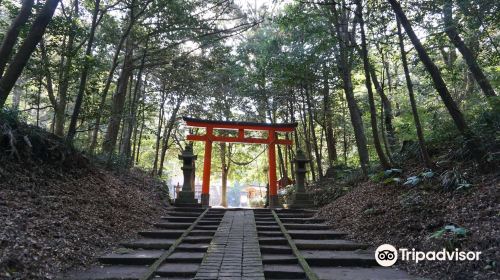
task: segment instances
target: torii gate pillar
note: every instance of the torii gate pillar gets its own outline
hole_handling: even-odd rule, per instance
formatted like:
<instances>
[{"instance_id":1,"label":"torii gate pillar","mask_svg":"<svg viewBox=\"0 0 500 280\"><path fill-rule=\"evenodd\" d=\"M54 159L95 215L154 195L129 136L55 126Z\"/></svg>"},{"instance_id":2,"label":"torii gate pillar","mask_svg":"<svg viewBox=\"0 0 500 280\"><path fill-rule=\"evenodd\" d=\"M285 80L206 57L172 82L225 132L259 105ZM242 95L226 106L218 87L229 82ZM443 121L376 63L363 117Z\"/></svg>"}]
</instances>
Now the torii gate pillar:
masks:
<instances>
[{"instance_id":1,"label":"torii gate pillar","mask_svg":"<svg viewBox=\"0 0 500 280\"><path fill-rule=\"evenodd\" d=\"M205 143L204 163L203 176L202 186L201 203L203 208L209 208L209 196L210 182L211 164L212 144L213 128L208 126L206 133L208 139Z\"/></svg>"},{"instance_id":2,"label":"torii gate pillar","mask_svg":"<svg viewBox=\"0 0 500 280\"><path fill-rule=\"evenodd\" d=\"M276 135L274 131L269 131L269 138L270 142L268 145L269 170L269 208L275 208L280 207L277 192L277 186L276 163L276 153L275 146Z\"/></svg>"}]
</instances>

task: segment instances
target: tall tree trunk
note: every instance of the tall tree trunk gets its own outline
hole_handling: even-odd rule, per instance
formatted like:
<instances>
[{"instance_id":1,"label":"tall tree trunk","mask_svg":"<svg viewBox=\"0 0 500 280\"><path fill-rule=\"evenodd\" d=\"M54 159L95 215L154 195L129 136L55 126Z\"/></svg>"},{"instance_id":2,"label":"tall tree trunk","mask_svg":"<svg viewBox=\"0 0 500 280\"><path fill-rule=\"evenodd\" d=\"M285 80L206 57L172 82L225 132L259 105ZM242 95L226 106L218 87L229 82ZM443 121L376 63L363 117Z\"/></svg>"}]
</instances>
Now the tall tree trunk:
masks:
<instances>
[{"instance_id":1,"label":"tall tree trunk","mask_svg":"<svg viewBox=\"0 0 500 280\"><path fill-rule=\"evenodd\" d=\"M496 96L496 94L488 79L487 79L478 63L474 56L473 52L469 49L460 36L457 30L456 25L453 19L452 10L452 0L445 0L443 7L443 16L445 27L445 31L447 35L456 48L459 50L467 64L469 69L477 82L481 88L485 96L490 97Z\"/></svg>"},{"instance_id":2,"label":"tall tree trunk","mask_svg":"<svg viewBox=\"0 0 500 280\"><path fill-rule=\"evenodd\" d=\"M330 168L334 166L334 164L337 160L336 139L333 130L333 125L332 123L333 119L332 108L332 104L330 96L330 88L329 83L328 70L325 65L323 68L323 93L324 111L325 119L324 123L325 127L325 134L326 142L328 157L328 165Z\"/></svg>"},{"instance_id":3,"label":"tall tree trunk","mask_svg":"<svg viewBox=\"0 0 500 280\"><path fill-rule=\"evenodd\" d=\"M136 115L137 108L137 104L139 97L142 85L142 75L143 73L147 47L146 48L143 55L136 79L136 83L133 92L131 91L129 110L128 114L127 123L124 127L125 132L124 133L124 138L121 149L125 158L127 162L127 167L134 161L131 158L131 142L132 134L136 125L136 121L137 113Z\"/></svg>"},{"instance_id":4,"label":"tall tree trunk","mask_svg":"<svg viewBox=\"0 0 500 280\"><path fill-rule=\"evenodd\" d=\"M130 158L130 139L133 127L132 120L132 107L135 106L136 93L134 89L134 81L136 81L136 85L137 87L137 82L134 78L133 72L129 79L129 83L128 93L126 99L126 104L124 107L124 111L122 119L122 130L119 147L119 151L120 155L124 158L126 162L126 166L128 166L129 156Z\"/></svg>"},{"instance_id":5,"label":"tall tree trunk","mask_svg":"<svg viewBox=\"0 0 500 280\"><path fill-rule=\"evenodd\" d=\"M428 168L432 168L433 164L427 151L425 140L419 117L416 103L413 90L413 84L410 75L406 56L406 52L404 48L404 40L402 35L400 22L398 18L396 18L397 22L397 29L399 42L399 46L401 54L401 58L405 77L413 116L418 139L422 158L424 165Z\"/></svg>"},{"instance_id":6,"label":"tall tree trunk","mask_svg":"<svg viewBox=\"0 0 500 280\"><path fill-rule=\"evenodd\" d=\"M77 20L79 11L78 0L74 0L74 7L68 19L70 23L70 27L68 38L68 43L65 49L65 55L66 59L61 70L62 72L62 78L59 85L58 104L55 110L55 134L61 137L65 136L64 135L64 127L66 116L65 114L66 112L68 89L73 57L75 54L74 48L74 44L76 33L77 26L76 25Z\"/></svg>"},{"instance_id":7,"label":"tall tree trunk","mask_svg":"<svg viewBox=\"0 0 500 280\"><path fill-rule=\"evenodd\" d=\"M383 137L387 133L389 139L388 139L391 150L396 146L396 140L394 128L392 122L393 116L391 103L379 81L376 73L375 69L368 59L369 69L371 80L377 92L381 99L381 102L384 108L384 114L382 118L385 123L385 133L383 133ZM382 64L384 65L384 69L386 69L387 62L385 60L384 55L381 53ZM361 57L363 57L363 52L362 48L358 46L358 52ZM391 86L390 75L388 75L389 85L389 89ZM389 71L388 66L387 67L387 71ZM390 157L389 153L387 157Z\"/></svg>"},{"instance_id":8,"label":"tall tree trunk","mask_svg":"<svg viewBox=\"0 0 500 280\"><path fill-rule=\"evenodd\" d=\"M34 0L24 0L21 8L18 15L16 17L12 22L4 36L4 38L0 47L0 78L1 78L8 61L16 42L20 32L22 28L26 23L29 20L34 2Z\"/></svg>"},{"instance_id":9,"label":"tall tree trunk","mask_svg":"<svg viewBox=\"0 0 500 280\"><path fill-rule=\"evenodd\" d=\"M384 87L379 83L374 67L370 63L370 71L372 79L374 85L376 90L380 97L383 105L384 115L383 119L385 124L385 131L387 132L388 140L390 146L390 150L393 150L395 148L397 140L393 124L392 125L393 115L392 106L390 101L388 97L385 93ZM392 83L389 71L389 66L387 61L385 60L385 56L381 54L382 62L384 66L387 70L388 75L387 75L389 90L389 94L391 94L391 89Z\"/></svg>"},{"instance_id":10,"label":"tall tree trunk","mask_svg":"<svg viewBox=\"0 0 500 280\"><path fill-rule=\"evenodd\" d=\"M48 57L47 51L45 45L43 37L40 41L41 62L46 81L46 87L49 100L54 108L55 112L57 109L58 103L55 96L54 91L52 76L50 70L50 61ZM55 126L55 113L54 115L54 121L52 122L52 126Z\"/></svg>"},{"instance_id":11,"label":"tall tree trunk","mask_svg":"<svg viewBox=\"0 0 500 280\"><path fill-rule=\"evenodd\" d=\"M84 63L83 68L80 74L80 80L78 88L78 92L76 98L73 111L70 122L66 139L68 143L72 142L76 134L76 125L81 108L86 87L87 80L90 69L90 62L88 58L91 56L92 52L93 44L95 37L95 33L98 23L98 16L99 12L100 0L95 0L93 12L92 17L92 22L89 36L85 52L85 59ZM90 147L91 153L93 153L93 149Z\"/></svg>"},{"instance_id":12,"label":"tall tree trunk","mask_svg":"<svg viewBox=\"0 0 500 280\"><path fill-rule=\"evenodd\" d=\"M383 131L385 131L384 120L384 113L385 115L383 103L381 103L380 106L380 128L382 132L381 135L384 147L385 152L389 161L391 165L394 165L394 163L390 149L390 146L387 137L386 133Z\"/></svg>"},{"instance_id":13,"label":"tall tree trunk","mask_svg":"<svg viewBox=\"0 0 500 280\"><path fill-rule=\"evenodd\" d=\"M142 116L143 114L142 119L141 128L139 134L139 138L136 153L135 161L135 165L139 164L140 157L140 153L142 140L143 133L145 125L145 109L143 109Z\"/></svg>"},{"instance_id":14,"label":"tall tree trunk","mask_svg":"<svg viewBox=\"0 0 500 280\"><path fill-rule=\"evenodd\" d=\"M220 144L221 168L221 180L222 178L221 187L221 206L226 207L227 207L227 184L229 167L229 163L227 161L227 157L226 152L227 147L225 142L222 142L218 144Z\"/></svg>"},{"instance_id":15,"label":"tall tree trunk","mask_svg":"<svg viewBox=\"0 0 500 280\"><path fill-rule=\"evenodd\" d=\"M164 107L166 100L166 96L167 92L164 84L163 83L162 88L161 102L160 104L158 120L158 126L156 135L155 154L153 166L152 175L154 176L158 174L158 165L160 146L161 144L162 130L165 112Z\"/></svg>"},{"instance_id":16,"label":"tall tree trunk","mask_svg":"<svg viewBox=\"0 0 500 280\"><path fill-rule=\"evenodd\" d=\"M364 68L365 80L365 85L367 89L369 102L370 112L370 116L372 132L373 136L374 146L381 164L384 169L390 169L391 165L385 155L381 144L378 131L377 114L375 105L370 76L370 66L368 58L368 53L366 41L366 36L364 30L364 22L362 12L362 7L361 0L356 0L356 4L357 8L356 11L360 26L362 55Z\"/></svg>"},{"instance_id":17,"label":"tall tree trunk","mask_svg":"<svg viewBox=\"0 0 500 280\"><path fill-rule=\"evenodd\" d=\"M344 165L347 165L347 153L348 145L347 126L347 114L346 110L347 104L346 106L346 101L341 98L342 100L342 110L343 128L342 127L343 135L343 151Z\"/></svg>"},{"instance_id":18,"label":"tall tree trunk","mask_svg":"<svg viewBox=\"0 0 500 280\"><path fill-rule=\"evenodd\" d=\"M3 108L9 94L23 70L36 47L42 38L47 26L49 23L60 0L47 0L40 12L35 19L27 36L12 60L3 76L0 79L0 109Z\"/></svg>"},{"instance_id":19,"label":"tall tree trunk","mask_svg":"<svg viewBox=\"0 0 500 280\"><path fill-rule=\"evenodd\" d=\"M302 107L300 111L299 109L299 113L302 119L301 121L303 129L303 133L304 143L306 150L307 155L310 160L309 165L310 163L310 172L312 180L315 181L316 179L316 172L312 154L312 150L311 143L310 134L308 131L307 110L305 97L303 95L302 97ZM302 93L304 91L304 87L302 87L301 89Z\"/></svg>"},{"instance_id":20,"label":"tall tree trunk","mask_svg":"<svg viewBox=\"0 0 500 280\"><path fill-rule=\"evenodd\" d=\"M296 97L295 92L292 88L290 91L292 97L290 100L289 105L290 119L291 123L295 123L296 122L295 115L295 108L294 104L296 101ZM298 134L296 130L294 130L293 135L295 144L295 148L296 150L300 148L300 144Z\"/></svg>"},{"instance_id":21,"label":"tall tree trunk","mask_svg":"<svg viewBox=\"0 0 500 280\"><path fill-rule=\"evenodd\" d=\"M132 73L133 69L132 61L133 57L133 47L132 40L129 38L126 45L125 56L121 73L119 78L116 92L113 97L112 105L111 110L111 114L107 129L105 138L103 144L103 151L110 156L114 151L116 144L121 122L126 98L129 79Z\"/></svg>"},{"instance_id":22,"label":"tall tree trunk","mask_svg":"<svg viewBox=\"0 0 500 280\"><path fill-rule=\"evenodd\" d=\"M118 60L120 56L121 50L125 42L129 36L131 30L135 22L133 7L130 12L130 18L127 27L121 37L114 55L111 68L108 74L106 81L105 86L101 95L99 106L99 110L97 113L94 129L92 140L89 150L90 154L93 154L96 146L97 146L97 141L103 111L106 103L106 99L113 79L115 70L118 66ZM135 0L131 3L134 4Z\"/></svg>"},{"instance_id":23,"label":"tall tree trunk","mask_svg":"<svg viewBox=\"0 0 500 280\"><path fill-rule=\"evenodd\" d=\"M348 28L348 20L346 14L346 7L343 7L343 11L339 13L337 10L336 5L331 5L333 13L336 19L335 24L335 28L339 53L337 56L337 64L338 70L341 75L342 83L350 115L351 121L354 131L355 139L361 166L364 176L368 175L369 156L366 138L360 111L354 96L351 74L352 68L349 59L348 41L350 43L350 36Z\"/></svg>"},{"instance_id":24,"label":"tall tree trunk","mask_svg":"<svg viewBox=\"0 0 500 280\"><path fill-rule=\"evenodd\" d=\"M323 177L323 173L321 163L321 156L319 152L318 145L318 141L316 135L314 123L314 115L311 97L311 93L307 86L306 87L305 93L306 95L307 111L309 118L308 117L309 123L309 131L312 139L314 152L315 153L316 165L319 179L320 181Z\"/></svg>"},{"instance_id":25,"label":"tall tree trunk","mask_svg":"<svg viewBox=\"0 0 500 280\"><path fill-rule=\"evenodd\" d=\"M479 141L467 124L465 118L450 94L438 68L433 62L413 30L410 23L397 0L388 0L400 22L413 44L418 54L420 59L433 80L433 84L452 118L457 128L466 140L468 148L477 159L482 160L484 156L484 151Z\"/></svg>"},{"instance_id":26,"label":"tall tree trunk","mask_svg":"<svg viewBox=\"0 0 500 280\"><path fill-rule=\"evenodd\" d=\"M166 128L164 129L162 145L158 175L162 177L164 162L165 158L168 147L168 141L170 140L171 136L177 117L177 115L182 103L184 100L185 96L183 95L184 96L179 96L171 115L168 121Z\"/></svg>"},{"instance_id":27,"label":"tall tree trunk","mask_svg":"<svg viewBox=\"0 0 500 280\"><path fill-rule=\"evenodd\" d=\"M287 158L289 165L289 169L287 170L291 170L291 176L292 180L295 180L295 172L293 172L293 149L291 145L287 146L286 145L286 149L288 150L288 158ZM288 140L288 137L287 138Z\"/></svg>"},{"instance_id":28,"label":"tall tree trunk","mask_svg":"<svg viewBox=\"0 0 500 280\"><path fill-rule=\"evenodd\" d=\"M136 153L138 152L138 140L139 130L140 118L141 106L140 102L143 97L141 97L145 94L142 94L142 95L137 102L139 103L137 107L138 114L136 124L133 131L133 137L132 135L133 141L133 147L132 151L131 158L130 166L133 167L135 164ZM91 136L88 138L91 139Z\"/></svg>"}]
</instances>

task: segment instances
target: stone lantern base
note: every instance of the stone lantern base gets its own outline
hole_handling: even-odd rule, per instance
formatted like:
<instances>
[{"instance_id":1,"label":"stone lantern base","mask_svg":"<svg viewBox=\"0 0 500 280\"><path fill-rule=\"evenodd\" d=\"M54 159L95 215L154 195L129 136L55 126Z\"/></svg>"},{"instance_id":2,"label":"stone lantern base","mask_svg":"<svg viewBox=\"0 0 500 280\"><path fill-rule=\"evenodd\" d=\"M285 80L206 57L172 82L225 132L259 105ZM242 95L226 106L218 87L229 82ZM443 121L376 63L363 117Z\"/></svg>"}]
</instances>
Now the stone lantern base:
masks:
<instances>
[{"instance_id":1,"label":"stone lantern base","mask_svg":"<svg viewBox=\"0 0 500 280\"><path fill-rule=\"evenodd\" d=\"M190 191L180 191L178 194L178 196L175 201L174 205L180 207L199 207L200 205L198 202L198 200L194 198L194 192Z\"/></svg>"},{"instance_id":2,"label":"stone lantern base","mask_svg":"<svg viewBox=\"0 0 500 280\"><path fill-rule=\"evenodd\" d=\"M293 195L291 202L288 206L288 208L293 209L303 209L314 208L314 205L311 200L308 193L302 192L298 192Z\"/></svg>"},{"instance_id":3,"label":"stone lantern base","mask_svg":"<svg viewBox=\"0 0 500 280\"><path fill-rule=\"evenodd\" d=\"M283 207L279 202L279 200L278 195L271 195L269 198L269 207L270 209L283 208Z\"/></svg>"}]
</instances>

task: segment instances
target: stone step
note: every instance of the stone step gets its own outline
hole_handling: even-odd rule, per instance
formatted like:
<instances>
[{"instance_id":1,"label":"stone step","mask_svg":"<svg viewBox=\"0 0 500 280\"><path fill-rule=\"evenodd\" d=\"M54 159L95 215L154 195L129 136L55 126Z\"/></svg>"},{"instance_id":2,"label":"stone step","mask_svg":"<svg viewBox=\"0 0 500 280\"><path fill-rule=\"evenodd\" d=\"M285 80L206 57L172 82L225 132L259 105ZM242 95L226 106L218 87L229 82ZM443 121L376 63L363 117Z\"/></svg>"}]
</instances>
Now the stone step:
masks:
<instances>
[{"instance_id":1,"label":"stone step","mask_svg":"<svg viewBox=\"0 0 500 280\"><path fill-rule=\"evenodd\" d=\"M215 234L216 230L197 229L196 229L194 229L189 232L188 236L213 236Z\"/></svg>"},{"instance_id":2,"label":"stone step","mask_svg":"<svg viewBox=\"0 0 500 280\"><path fill-rule=\"evenodd\" d=\"M197 263L195 262L201 263L202 260L205 253L203 252L178 252L176 251L170 255L165 261L165 262L172 263Z\"/></svg>"},{"instance_id":3,"label":"stone step","mask_svg":"<svg viewBox=\"0 0 500 280\"><path fill-rule=\"evenodd\" d=\"M254 210L254 217L273 217L273 215L270 211L260 212L255 212Z\"/></svg>"},{"instance_id":4,"label":"stone step","mask_svg":"<svg viewBox=\"0 0 500 280\"><path fill-rule=\"evenodd\" d=\"M329 239L333 239L345 237L348 233L329 230L287 230L290 235L293 239L310 239L314 240Z\"/></svg>"},{"instance_id":5,"label":"stone step","mask_svg":"<svg viewBox=\"0 0 500 280\"><path fill-rule=\"evenodd\" d=\"M197 212L201 213L206 210L200 207L171 207L166 209L170 211L183 212Z\"/></svg>"},{"instance_id":6,"label":"stone step","mask_svg":"<svg viewBox=\"0 0 500 280\"><path fill-rule=\"evenodd\" d=\"M185 202L179 202L175 201L174 204L175 207L178 208L198 208L202 209L201 204L197 201L199 200L193 200L195 201Z\"/></svg>"},{"instance_id":7,"label":"stone step","mask_svg":"<svg viewBox=\"0 0 500 280\"><path fill-rule=\"evenodd\" d=\"M259 231L258 234L259 237L283 237L283 233L280 231Z\"/></svg>"},{"instance_id":8,"label":"stone step","mask_svg":"<svg viewBox=\"0 0 500 280\"><path fill-rule=\"evenodd\" d=\"M277 225L257 225L257 229L259 232L262 231L281 231L280 227Z\"/></svg>"},{"instance_id":9,"label":"stone step","mask_svg":"<svg viewBox=\"0 0 500 280\"><path fill-rule=\"evenodd\" d=\"M261 253L266 254L292 254L293 252L291 248L287 245L261 245L260 248Z\"/></svg>"},{"instance_id":10,"label":"stone step","mask_svg":"<svg viewBox=\"0 0 500 280\"><path fill-rule=\"evenodd\" d=\"M310 266L341 266L345 267L354 266L373 266L377 265L374 255L372 251L359 250L351 251L341 251L319 250L301 250L301 254L307 261Z\"/></svg>"},{"instance_id":11,"label":"stone step","mask_svg":"<svg viewBox=\"0 0 500 280\"><path fill-rule=\"evenodd\" d=\"M288 241L283 237L261 237L263 238L259 238L259 244L264 245L287 245L288 243Z\"/></svg>"},{"instance_id":12,"label":"stone step","mask_svg":"<svg viewBox=\"0 0 500 280\"><path fill-rule=\"evenodd\" d=\"M299 265L285 264L264 264L264 274L266 279L306 279L306 275L302 269Z\"/></svg>"},{"instance_id":13,"label":"stone step","mask_svg":"<svg viewBox=\"0 0 500 280\"><path fill-rule=\"evenodd\" d=\"M312 269L318 276L321 279L327 280L332 279L332 275L335 275L335 280L403 280L418 279L409 275L403 271L390 268L376 267L339 267L335 268L329 267L314 267L313 265Z\"/></svg>"},{"instance_id":14,"label":"stone step","mask_svg":"<svg viewBox=\"0 0 500 280\"><path fill-rule=\"evenodd\" d=\"M267 221L256 221L256 225L259 226L264 226L277 225L277 222L274 220L271 220Z\"/></svg>"},{"instance_id":15,"label":"stone step","mask_svg":"<svg viewBox=\"0 0 500 280\"><path fill-rule=\"evenodd\" d=\"M203 217L205 218L218 219L222 219L223 215L224 214L207 214Z\"/></svg>"},{"instance_id":16,"label":"stone step","mask_svg":"<svg viewBox=\"0 0 500 280\"><path fill-rule=\"evenodd\" d=\"M334 239L336 240L312 240L298 239L294 239L295 245L296 243L297 248L307 250L337 250L341 251L352 250L365 249L369 247L369 245L346 240Z\"/></svg>"},{"instance_id":17,"label":"stone step","mask_svg":"<svg viewBox=\"0 0 500 280\"><path fill-rule=\"evenodd\" d=\"M64 274L60 279L69 280L111 280L122 279L126 280L139 279L147 272L148 268L147 266L125 265L111 265L113 266L108 266L92 267L84 271L75 271L68 273Z\"/></svg>"},{"instance_id":18,"label":"stone step","mask_svg":"<svg viewBox=\"0 0 500 280\"><path fill-rule=\"evenodd\" d=\"M207 220L209 221L204 220L200 220L197 224L198 225L213 225L218 226L220 223L220 221L215 221Z\"/></svg>"},{"instance_id":19,"label":"stone step","mask_svg":"<svg viewBox=\"0 0 500 280\"><path fill-rule=\"evenodd\" d=\"M183 252L206 252L209 246L209 243L196 243L192 244L186 243L181 243L176 249L176 251Z\"/></svg>"},{"instance_id":20,"label":"stone step","mask_svg":"<svg viewBox=\"0 0 500 280\"><path fill-rule=\"evenodd\" d=\"M168 211L166 212L167 216L176 217L197 217L202 213L198 212L184 212L172 211Z\"/></svg>"},{"instance_id":21,"label":"stone step","mask_svg":"<svg viewBox=\"0 0 500 280\"><path fill-rule=\"evenodd\" d=\"M196 219L196 217L176 217L162 216L161 219L167 221L171 222L186 223L193 223Z\"/></svg>"},{"instance_id":22,"label":"stone step","mask_svg":"<svg viewBox=\"0 0 500 280\"><path fill-rule=\"evenodd\" d=\"M317 213L317 210L313 209L275 209L275 211L277 214L284 213L301 213L299 214L306 213Z\"/></svg>"},{"instance_id":23,"label":"stone step","mask_svg":"<svg viewBox=\"0 0 500 280\"><path fill-rule=\"evenodd\" d=\"M292 254L262 254L262 263L265 264L298 264L298 259Z\"/></svg>"},{"instance_id":24,"label":"stone step","mask_svg":"<svg viewBox=\"0 0 500 280\"><path fill-rule=\"evenodd\" d=\"M222 218L220 217L213 217L215 218L209 217L205 217L205 216L200 220L203 221L216 221L220 222Z\"/></svg>"},{"instance_id":25,"label":"stone step","mask_svg":"<svg viewBox=\"0 0 500 280\"><path fill-rule=\"evenodd\" d=\"M184 231L185 230L163 230L157 229L159 230L150 230L140 231L139 234L140 235L144 237L151 238L177 238L181 236Z\"/></svg>"},{"instance_id":26,"label":"stone step","mask_svg":"<svg viewBox=\"0 0 500 280\"><path fill-rule=\"evenodd\" d=\"M258 217L255 217L255 221L275 221L275 218L272 216L260 217L256 216Z\"/></svg>"},{"instance_id":27,"label":"stone step","mask_svg":"<svg viewBox=\"0 0 500 280\"><path fill-rule=\"evenodd\" d=\"M122 242L121 245L127 248L136 249L168 249L175 241L175 239L170 239L150 238L145 238L141 239L133 240L130 241Z\"/></svg>"},{"instance_id":28,"label":"stone step","mask_svg":"<svg viewBox=\"0 0 500 280\"><path fill-rule=\"evenodd\" d=\"M311 223L322 223L326 221L324 219L314 218L280 218L281 222L284 223L306 224Z\"/></svg>"},{"instance_id":29,"label":"stone step","mask_svg":"<svg viewBox=\"0 0 500 280\"><path fill-rule=\"evenodd\" d=\"M287 230L298 230L302 229L307 230L326 230L331 229L331 227L325 224L295 224L285 223L283 224Z\"/></svg>"},{"instance_id":30,"label":"stone step","mask_svg":"<svg viewBox=\"0 0 500 280\"><path fill-rule=\"evenodd\" d=\"M157 270L155 274L159 276L161 276L168 277L167 279L173 279L169 277L171 277L189 277L189 279L191 279L195 276L197 271L199 267L199 263L163 263Z\"/></svg>"},{"instance_id":31,"label":"stone step","mask_svg":"<svg viewBox=\"0 0 500 280\"><path fill-rule=\"evenodd\" d=\"M173 229L186 229L193 223L180 223L162 222L158 222L160 223L155 223L154 226L158 228Z\"/></svg>"},{"instance_id":32,"label":"stone step","mask_svg":"<svg viewBox=\"0 0 500 280\"><path fill-rule=\"evenodd\" d=\"M179 237L186 231L180 230L152 230L148 231L143 231L139 232L140 235L145 237L154 238L160 238ZM213 236L215 232L214 230L191 230L193 231L189 232L189 236Z\"/></svg>"},{"instance_id":33,"label":"stone step","mask_svg":"<svg viewBox=\"0 0 500 280\"><path fill-rule=\"evenodd\" d=\"M326 239L333 239L345 237L347 234L343 232L339 232L328 230L310 230L312 231L304 230L288 230L288 232L292 238L301 239L317 240ZM280 231L259 231L258 234L262 237L282 237L283 233Z\"/></svg>"},{"instance_id":34,"label":"stone step","mask_svg":"<svg viewBox=\"0 0 500 280\"><path fill-rule=\"evenodd\" d=\"M175 276L173 277L154 277L153 280L191 280L192 278L193 277L185 276Z\"/></svg>"},{"instance_id":35,"label":"stone step","mask_svg":"<svg viewBox=\"0 0 500 280\"><path fill-rule=\"evenodd\" d=\"M218 227L217 225L197 225L193 228L196 230L209 230L216 231Z\"/></svg>"},{"instance_id":36,"label":"stone step","mask_svg":"<svg viewBox=\"0 0 500 280\"><path fill-rule=\"evenodd\" d=\"M314 217L315 214L313 213L279 213L278 215L280 219L283 218L310 218Z\"/></svg>"},{"instance_id":37,"label":"stone step","mask_svg":"<svg viewBox=\"0 0 500 280\"><path fill-rule=\"evenodd\" d=\"M127 249L122 253L112 253L108 254L98 257L99 261L104 264L123 265L146 265L154 263L154 261L160 257L164 251L162 250L132 250L128 249L131 252L127 252Z\"/></svg>"},{"instance_id":38,"label":"stone step","mask_svg":"<svg viewBox=\"0 0 500 280\"><path fill-rule=\"evenodd\" d=\"M192 244L197 243L210 243L212 239L212 237L200 236L188 236L183 239L183 243L188 243Z\"/></svg>"}]
</instances>

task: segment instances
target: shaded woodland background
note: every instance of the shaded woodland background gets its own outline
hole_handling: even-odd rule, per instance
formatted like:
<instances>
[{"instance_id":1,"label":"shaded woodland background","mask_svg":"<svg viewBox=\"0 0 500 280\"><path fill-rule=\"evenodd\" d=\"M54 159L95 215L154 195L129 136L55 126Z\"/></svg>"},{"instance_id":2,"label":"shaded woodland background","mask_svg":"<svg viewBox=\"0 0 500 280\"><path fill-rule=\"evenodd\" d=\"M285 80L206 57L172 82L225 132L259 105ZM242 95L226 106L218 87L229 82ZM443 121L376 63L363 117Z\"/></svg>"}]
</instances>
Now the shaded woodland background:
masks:
<instances>
[{"instance_id":1,"label":"shaded woodland background","mask_svg":"<svg viewBox=\"0 0 500 280\"><path fill-rule=\"evenodd\" d=\"M311 159L311 180L321 179L329 169L337 165L360 167L366 176L372 164L379 164L386 170L401 163L397 153L411 146L419 150L423 165L431 169L435 164L426 142L438 143L459 137L468 153L482 163L492 160L492 143L498 139L498 64L498 3L494 1L360 1L320 2L290 1L286 3L269 2L257 7L245 2L221 1L54 1L36 2L3 0L1 4L0 33L2 44L0 52L0 106L4 115L11 115L50 131L78 149L111 165L125 167L140 166L159 176L172 171L186 132L180 120L182 115L213 119L270 122L299 122L298 132L292 137ZM215 157L223 175L229 171L231 162L249 162L261 149L221 144ZM281 147L278 151L281 176L290 171L289 163L294 153L292 147L286 154ZM239 176L263 178L263 171L256 175L246 173Z\"/></svg>"},{"instance_id":2,"label":"shaded woodland background","mask_svg":"<svg viewBox=\"0 0 500 280\"><path fill-rule=\"evenodd\" d=\"M166 188L180 172L179 155L187 132L180 117L267 122L298 122L297 132L288 136L294 140L294 147L278 148L278 177L294 177L291 163L297 148L303 149L310 160L307 187L321 216L353 238L377 246L382 242L424 250L459 249L483 252L480 262L400 264L411 273L437 279L498 279L500 252L500 232L498 195L500 150L499 51L500 2L491 0L386 1L378 0L298 1L162 0L0 0L0 225L0 270L0 279L52 279L61 271L90 264L93 257L137 228L143 228L161 214L168 199ZM267 184L265 146L217 143L214 147L212 175L230 193L240 194L236 187L251 183ZM290 185L280 192L284 203L294 190ZM202 144L194 143L195 154L203 155Z\"/></svg>"}]
</instances>

